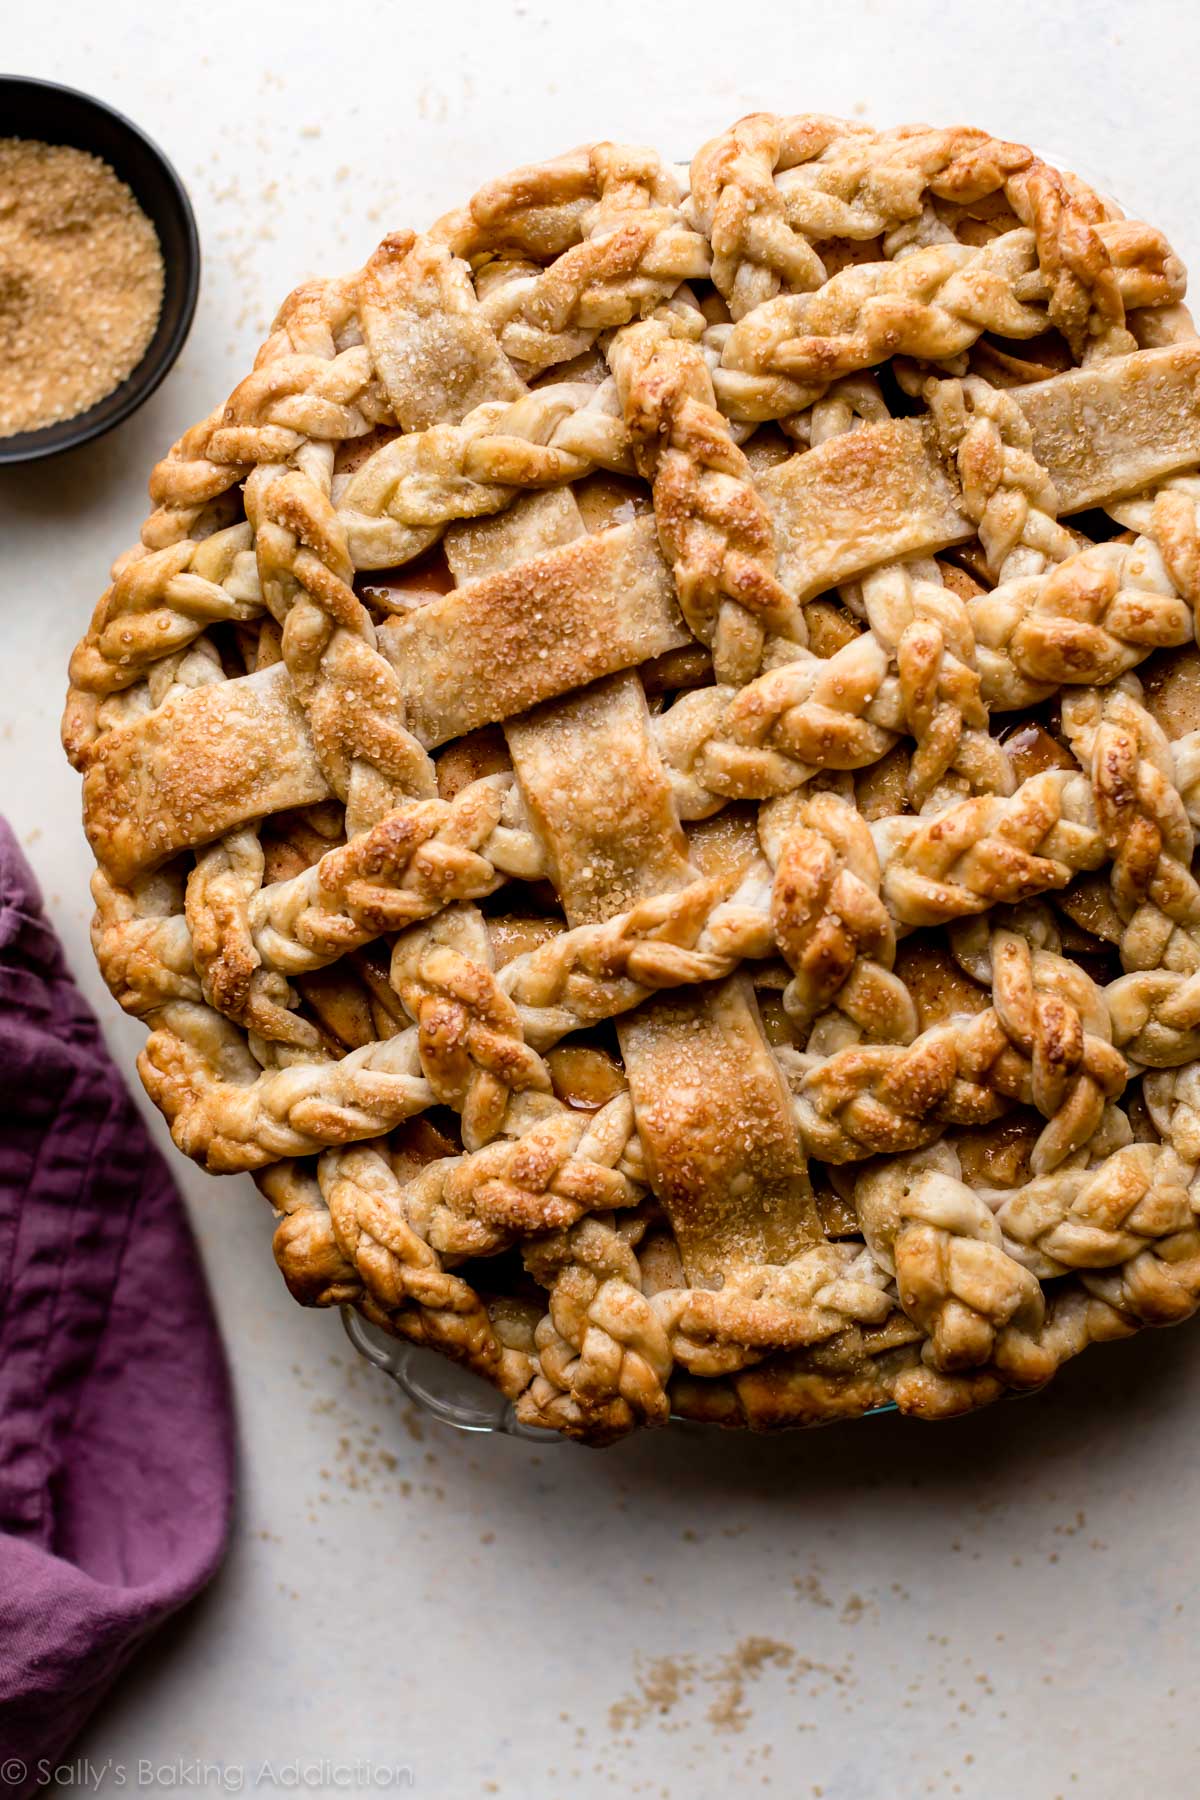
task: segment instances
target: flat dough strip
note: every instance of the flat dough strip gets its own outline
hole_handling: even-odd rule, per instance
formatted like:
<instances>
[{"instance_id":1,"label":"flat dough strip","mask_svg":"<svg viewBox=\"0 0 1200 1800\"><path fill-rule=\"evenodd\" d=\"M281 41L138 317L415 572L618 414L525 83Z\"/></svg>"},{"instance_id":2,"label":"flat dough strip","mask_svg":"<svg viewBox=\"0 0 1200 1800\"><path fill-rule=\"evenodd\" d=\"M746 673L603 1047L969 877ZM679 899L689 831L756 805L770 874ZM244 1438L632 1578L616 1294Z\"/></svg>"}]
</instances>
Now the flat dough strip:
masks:
<instances>
[{"instance_id":1,"label":"flat dough strip","mask_svg":"<svg viewBox=\"0 0 1200 1800\"><path fill-rule=\"evenodd\" d=\"M618 1031L651 1181L671 1220L689 1282L710 1286L722 1272L787 1260L822 1237L786 1087L762 1030L750 983L737 975L728 981L651 1001L621 1021ZM524 798L545 842L564 911L572 925L609 917L644 897L678 888L694 876L667 782L650 737L648 712L637 676L623 674L507 727L507 737Z\"/></svg>"},{"instance_id":2,"label":"flat dough strip","mask_svg":"<svg viewBox=\"0 0 1200 1800\"><path fill-rule=\"evenodd\" d=\"M960 509L958 489L945 472L928 422L901 419L862 427L791 458L762 475L756 484L775 521L779 580L791 596L800 603L881 563L939 550L970 539L976 529Z\"/></svg>"},{"instance_id":3,"label":"flat dough strip","mask_svg":"<svg viewBox=\"0 0 1200 1800\"><path fill-rule=\"evenodd\" d=\"M409 728L428 749L487 724L504 721L554 697L692 642L677 606L672 578L658 548L655 521L646 518L570 543L464 585L401 619L388 620L378 631L379 645L398 670Z\"/></svg>"},{"instance_id":4,"label":"flat dough strip","mask_svg":"<svg viewBox=\"0 0 1200 1800\"><path fill-rule=\"evenodd\" d=\"M100 862L118 882L126 882L184 849L205 844L252 819L323 800L330 791L317 759L303 712L295 701L285 666L279 662L252 674L183 691L149 714L102 737L84 780L84 816L88 838Z\"/></svg>"},{"instance_id":5,"label":"flat dough strip","mask_svg":"<svg viewBox=\"0 0 1200 1800\"><path fill-rule=\"evenodd\" d=\"M1034 457L1049 471L1057 491L1060 514L1069 514L1138 490L1200 460L1200 343L1191 342L1112 358L1009 392L1032 428Z\"/></svg>"},{"instance_id":6,"label":"flat dough strip","mask_svg":"<svg viewBox=\"0 0 1200 1800\"><path fill-rule=\"evenodd\" d=\"M689 1281L698 1286L713 1286L723 1273L788 1261L823 1237L791 1108L778 1065L765 1039L750 980L739 974L711 987L666 994L643 1005L619 1023L618 1032L651 1184L671 1219Z\"/></svg>"},{"instance_id":7,"label":"flat dough strip","mask_svg":"<svg viewBox=\"0 0 1200 1800\"><path fill-rule=\"evenodd\" d=\"M480 520L461 521L448 527L443 542L447 561L457 587L486 576L497 574L532 556L564 546L585 535L587 530L575 494L569 486L535 491L519 496L503 513Z\"/></svg>"},{"instance_id":8,"label":"flat dough strip","mask_svg":"<svg viewBox=\"0 0 1200 1800\"><path fill-rule=\"evenodd\" d=\"M507 726L506 736L526 805L545 846L566 917L572 926L600 922L652 895L673 891L696 879L672 799L670 782L652 744L644 695L636 675L622 674L608 679L569 699L549 705Z\"/></svg>"},{"instance_id":9,"label":"flat dough strip","mask_svg":"<svg viewBox=\"0 0 1200 1800\"><path fill-rule=\"evenodd\" d=\"M359 293L359 318L371 358L397 420L406 431L424 430L438 423L458 423L477 406L489 401L518 399L527 391L480 313L467 264L441 245L402 231L383 241L363 272Z\"/></svg>"}]
</instances>

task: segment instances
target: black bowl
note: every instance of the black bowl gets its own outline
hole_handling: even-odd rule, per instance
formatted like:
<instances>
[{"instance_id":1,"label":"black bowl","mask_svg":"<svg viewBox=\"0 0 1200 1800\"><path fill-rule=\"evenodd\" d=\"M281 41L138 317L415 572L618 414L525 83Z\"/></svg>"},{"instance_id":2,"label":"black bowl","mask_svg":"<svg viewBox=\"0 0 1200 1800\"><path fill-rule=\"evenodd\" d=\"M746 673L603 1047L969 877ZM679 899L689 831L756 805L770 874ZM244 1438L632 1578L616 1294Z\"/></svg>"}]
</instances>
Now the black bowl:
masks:
<instances>
[{"instance_id":1,"label":"black bowl","mask_svg":"<svg viewBox=\"0 0 1200 1800\"><path fill-rule=\"evenodd\" d=\"M97 437L123 421L155 391L179 355L192 323L199 288L200 254L196 226L188 196L174 168L160 150L128 119L95 98L56 83L0 74L0 134L73 146L101 157L129 187L158 234L164 262L164 292L161 312L152 340L138 365L113 392L81 414L38 429L0 438L0 464L24 463L71 449Z\"/></svg>"}]
</instances>

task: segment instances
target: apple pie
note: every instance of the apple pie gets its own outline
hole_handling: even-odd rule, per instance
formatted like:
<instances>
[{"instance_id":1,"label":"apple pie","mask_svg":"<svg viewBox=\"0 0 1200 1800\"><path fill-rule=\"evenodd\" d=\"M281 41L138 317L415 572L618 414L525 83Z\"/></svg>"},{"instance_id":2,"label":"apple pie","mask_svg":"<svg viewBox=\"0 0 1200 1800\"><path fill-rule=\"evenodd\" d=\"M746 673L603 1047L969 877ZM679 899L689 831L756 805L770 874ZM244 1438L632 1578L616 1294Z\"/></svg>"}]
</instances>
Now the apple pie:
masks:
<instances>
[{"instance_id":1,"label":"apple pie","mask_svg":"<svg viewBox=\"0 0 1200 1800\"><path fill-rule=\"evenodd\" d=\"M830 117L748 116L685 164L605 141L493 181L426 232L395 231L352 276L304 285L285 302L249 376L157 464L140 544L120 558L72 661L63 742L82 778L99 964L115 997L150 1028L138 1068L180 1148L214 1172L250 1171L276 1212L275 1259L301 1303L346 1306L496 1383L523 1420L596 1444L674 1415L755 1428L818 1422L887 1405L935 1418L1040 1385L1087 1344L1185 1318L1200 1300L1200 890L1192 866L1200 809L1200 343L1184 305L1185 271L1163 236L1027 149L969 128L876 130Z\"/></svg>"}]
</instances>

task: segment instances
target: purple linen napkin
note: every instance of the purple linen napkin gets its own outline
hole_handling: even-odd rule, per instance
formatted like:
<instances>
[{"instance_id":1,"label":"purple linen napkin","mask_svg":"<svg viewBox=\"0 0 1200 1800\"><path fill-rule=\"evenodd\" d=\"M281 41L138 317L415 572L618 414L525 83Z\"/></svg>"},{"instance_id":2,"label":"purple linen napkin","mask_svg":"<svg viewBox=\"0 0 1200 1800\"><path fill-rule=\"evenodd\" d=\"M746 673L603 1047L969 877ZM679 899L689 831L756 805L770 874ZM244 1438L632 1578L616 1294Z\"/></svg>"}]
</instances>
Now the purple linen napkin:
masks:
<instances>
[{"instance_id":1,"label":"purple linen napkin","mask_svg":"<svg viewBox=\"0 0 1200 1800\"><path fill-rule=\"evenodd\" d=\"M199 1259L178 1191L105 1049L96 1020L69 976L28 866L8 825L0 818L0 1795L4 1800L36 1790L39 1762L59 1755L140 1643L209 1579L221 1560L230 1524L234 1482L234 1433L229 1377Z\"/></svg>"}]
</instances>

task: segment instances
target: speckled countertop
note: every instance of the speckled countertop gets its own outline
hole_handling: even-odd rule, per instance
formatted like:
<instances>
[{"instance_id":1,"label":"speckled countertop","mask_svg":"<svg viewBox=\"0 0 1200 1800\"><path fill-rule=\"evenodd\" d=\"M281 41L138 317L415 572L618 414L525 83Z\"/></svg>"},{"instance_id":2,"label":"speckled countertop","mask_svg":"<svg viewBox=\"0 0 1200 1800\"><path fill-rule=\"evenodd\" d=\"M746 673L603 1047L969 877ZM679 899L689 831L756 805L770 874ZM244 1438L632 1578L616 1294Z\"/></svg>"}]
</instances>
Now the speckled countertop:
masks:
<instances>
[{"instance_id":1,"label":"speckled countertop","mask_svg":"<svg viewBox=\"0 0 1200 1800\"><path fill-rule=\"evenodd\" d=\"M79 1744L73 1783L183 1791L407 1792L444 1796L646 1795L694 1800L759 1789L796 1799L1021 1794L1025 1800L1196 1791L1199 1743L1192 1695L1200 1667L1194 1521L1200 1493L1200 1325L1087 1354L1045 1393L942 1428L884 1418L771 1442L675 1431L603 1453L453 1435L423 1419L345 1344L337 1320L294 1307L269 1258L270 1216L247 1177L215 1182L176 1158L219 1303L236 1375L245 1455L238 1534L222 1578L137 1664ZM488 176L594 136L647 138L677 156L752 107L816 108L882 122L967 120L1062 153L1159 225L1200 268L1194 164L1200 13L1167 4L967 7L846 0L826 8L671 3L393 5L112 0L103 10L52 0L6 24L8 68L90 88L132 115L168 150L194 194L206 259L201 306L182 363L141 414L95 449L0 476L4 700L0 728L0 794L39 874L70 955L126 1068L143 1036L103 993L86 945L90 861L78 824L78 787L56 744L66 661L116 552L137 535L150 463L245 372L274 305L306 272L352 266L388 227L426 223Z\"/></svg>"}]
</instances>

